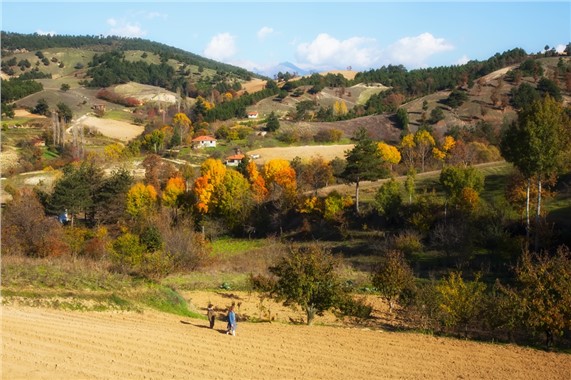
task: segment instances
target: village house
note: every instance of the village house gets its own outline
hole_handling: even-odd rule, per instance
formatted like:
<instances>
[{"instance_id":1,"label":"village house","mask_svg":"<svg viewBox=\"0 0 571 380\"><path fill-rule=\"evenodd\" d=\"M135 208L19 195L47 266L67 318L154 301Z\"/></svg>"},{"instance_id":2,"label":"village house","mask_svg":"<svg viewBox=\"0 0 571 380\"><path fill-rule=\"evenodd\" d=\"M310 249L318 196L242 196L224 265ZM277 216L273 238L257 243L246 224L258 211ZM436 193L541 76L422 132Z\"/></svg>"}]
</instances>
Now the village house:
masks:
<instances>
[{"instance_id":1,"label":"village house","mask_svg":"<svg viewBox=\"0 0 571 380\"><path fill-rule=\"evenodd\" d=\"M258 117L258 112L256 111L252 111L254 112L248 112L247 117L248 115L248 119L257 119Z\"/></svg>"},{"instance_id":2,"label":"village house","mask_svg":"<svg viewBox=\"0 0 571 380\"><path fill-rule=\"evenodd\" d=\"M215 138L211 136L199 136L193 139L192 140L192 147L196 149L201 148L212 147L216 147L216 142L217 142L216 138Z\"/></svg>"},{"instance_id":3,"label":"village house","mask_svg":"<svg viewBox=\"0 0 571 380\"><path fill-rule=\"evenodd\" d=\"M240 153L230 156L228 156L225 161L225 165L230 166L238 166L242 160L245 156L245 155Z\"/></svg>"}]
</instances>

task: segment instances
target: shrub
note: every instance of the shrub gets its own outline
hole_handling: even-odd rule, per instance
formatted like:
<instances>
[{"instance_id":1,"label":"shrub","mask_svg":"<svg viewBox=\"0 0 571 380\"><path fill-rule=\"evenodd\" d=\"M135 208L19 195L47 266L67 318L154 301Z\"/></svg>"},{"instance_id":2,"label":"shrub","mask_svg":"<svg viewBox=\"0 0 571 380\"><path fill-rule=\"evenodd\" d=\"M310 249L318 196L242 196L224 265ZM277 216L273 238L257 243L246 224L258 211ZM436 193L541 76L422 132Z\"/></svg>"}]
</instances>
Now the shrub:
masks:
<instances>
[{"instance_id":1,"label":"shrub","mask_svg":"<svg viewBox=\"0 0 571 380\"><path fill-rule=\"evenodd\" d=\"M417 232L408 230L400 233L394 237L393 244L393 248L404 253L407 255L418 252L422 252L423 246L420 235Z\"/></svg>"},{"instance_id":2,"label":"shrub","mask_svg":"<svg viewBox=\"0 0 571 380\"><path fill-rule=\"evenodd\" d=\"M343 315L347 316L360 318L365 319L370 318L373 308L370 304L367 304L365 298L355 298L348 294L341 298L337 306Z\"/></svg>"}]
</instances>

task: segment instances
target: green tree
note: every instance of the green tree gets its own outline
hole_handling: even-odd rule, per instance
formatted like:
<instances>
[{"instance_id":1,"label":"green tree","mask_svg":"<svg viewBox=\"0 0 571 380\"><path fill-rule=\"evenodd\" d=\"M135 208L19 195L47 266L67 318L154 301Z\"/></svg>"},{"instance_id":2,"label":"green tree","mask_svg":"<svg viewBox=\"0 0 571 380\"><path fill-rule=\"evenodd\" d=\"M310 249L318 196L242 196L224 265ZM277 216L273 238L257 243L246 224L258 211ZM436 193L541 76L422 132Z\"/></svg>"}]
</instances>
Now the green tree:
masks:
<instances>
[{"instance_id":1,"label":"green tree","mask_svg":"<svg viewBox=\"0 0 571 380\"><path fill-rule=\"evenodd\" d=\"M458 89L454 89L450 94L446 100L446 104L450 106L451 108L455 109L459 107L468 99L468 95L465 91Z\"/></svg>"},{"instance_id":2,"label":"green tree","mask_svg":"<svg viewBox=\"0 0 571 380\"><path fill-rule=\"evenodd\" d=\"M355 183L355 203L356 211L359 212L359 186L361 181L374 181L386 175L387 171L383 165L383 161L381 157L376 143L368 137L367 131L361 127L356 134L357 143L353 149L345 153L347 163L345 169L341 174L341 177L351 183Z\"/></svg>"},{"instance_id":3,"label":"green tree","mask_svg":"<svg viewBox=\"0 0 571 380\"><path fill-rule=\"evenodd\" d=\"M70 89L70 85L66 83L64 83L60 86L60 90L64 92L66 92Z\"/></svg>"},{"instance_id":4,"label":"green tree","mask_svg":"<svg viewBox=\"0 0 571 380\"><path fill-rule=\"evenodd\" d=\"M59 116L60 120L62 120L68 123L72 120L73 116L73 113L70 107L66 104L62 102L57 103L57 109Z\"/></svg>"},{"instance_id":5,"label":"green tree","mask_svg":"<svg viewBox=\"0 0 571 380\"><path fill-rule=\"evenodd\" d=\"M384 215L389 220L394 220L398 215L398 213L402 204L401 188L401 184L391 177L391 180L382 184L376 192L374 200L375 207L379 214Z\"/></svg>"},{"instance_id":6,"label":"green tree","mask_svg":"<svg viewBox=\"0 0 571 380\"><path fill-rule=\"evenodd\" d=\"M397 110L396 115L397 124L399 129L406 131L408 130L409 121L408 112L402 107Z\"/></svg>"},{"instance_id":7,"label":"green tree","mask_svg":"<svg viewBox=\"0 0 571 380\"><path fill-rule=\"evenodd\" d=\"M470 166L465 167L459 166L449 166L442 169L439 179L447 194L453 203L461 200L462 192L465 188L469 188L479 193L483 190L484 184L484 175L477 169Z\"/></svg>"},{"instance_id":8,"label":"green tree","mask_svg":"<svg viewBox=\"0 0 571 380\"><path fill-rule=\"evenodd\" d=\"M512 163L528 179L526 193L526 228L528 241L530 234L530 222L529 197L532 177L537 177L537 206L535 216L536 225L538 225L541 213L542 182L545 177L556 172L563 164L568 145L570 141L569 118L562 105L549 96L536 101L519 112L517 121L511 124L503 134L500 146L502 154L507 161ZM538 248L538 234L534 245Z\"/></svg>"},{"instance_id":9,"label":"green tree","mask_svg":"<svg viewBox=\"0 0 571 380\"><path fill-rule=\"evenodd\" d=\"M269 132L273 132L277 131L280 127L280 124L278 119L274 112L272 111L268 117L266 126L266 130Z\"/></svg>"},{"instance_id":10,"label":"green tree","mask_svg":"<svg viewBox=\"0 0 571 380\"><path fill-rule=\"evenodd\" d=\"M41 115L50 116L49 106L47 102L44 98L40 98L37 102L35 107L33 108L32 113Z\"/></svg>"},{"instance_id":11,"label":"green tree","mask_svg":"<svg viewBox=\"0 0 571 380\"><path fill-rule=\"evenodd\" d=\"M336 272L336 262L331 253L315 245L305 248L290 248L289 254L281 259L277 265L272 266L268 269L277 279L271 286L270 295L286 304L296 304L302 307L307 317L307 324L311 325L316 314L322 313L335 305L339 298L340 292L340 286Z\"/></svg>"},{"instance_id":12,"label":"green tree","mask_svg":"<svg viewBox=\"0 0 571 380\"><path fill-rule=\"evenodd\" d=\"M102 172L91 163L83 162L79 168L68 166L64 169L64 176L56 182L54 189L48 201L48 209L50 213L58 215L67 210L71 217L72 228L74 223L75 218L79 213L84 212L87 218L92 218L94 201L94 197L101 182Z\"/></svg>"},{"instance_id":13,"label":"green tree","mask_svg":"<svg viewBox=\"0 0 571 380\"><path fill-rule=\"evenodd\" d=\"M389 312L392 313L395 305L403 294L405 290L412 288L414 285L414 276L412 270L406 262L401 251L389 251L383 261L378 268L373 274L371 279L372 283L389 305Z\"/></svg>"}]
</instances>

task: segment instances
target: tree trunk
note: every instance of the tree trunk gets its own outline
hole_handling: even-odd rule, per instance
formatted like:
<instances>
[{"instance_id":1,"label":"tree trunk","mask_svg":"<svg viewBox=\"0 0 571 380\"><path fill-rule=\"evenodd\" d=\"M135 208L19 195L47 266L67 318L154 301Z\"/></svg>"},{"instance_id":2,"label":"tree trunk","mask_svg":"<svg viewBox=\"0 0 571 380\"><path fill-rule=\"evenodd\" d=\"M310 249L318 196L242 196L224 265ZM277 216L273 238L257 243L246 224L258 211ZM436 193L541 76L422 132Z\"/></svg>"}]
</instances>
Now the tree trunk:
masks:
<instances>
[{"instance_id":1,"label":"tree trunk","mask_svg":"<svg viewBox=\"0 0 571 380\"><path fill-rule=\"evenodd\" d=\"M359 212L359 180L357 180L356 183L355 199L355 203L357 215Z\"/></svg>"},{"instance_id":2,"label":"tree trunk","mask_svg":"<svg viewBox=\"0 0 571 380\"><path fill-rule=\"evenodd\" d=\"M541 174L538 174L537 185L537 204L535 220L535 229L534 246L535 252L538 252L539 244L539 232L538 234L540 220L541 202L541 195L542 187Z\"/></svg>"},{"instance_id":3,"label":"tree trunk","mask_svg":"<svg viewBox=\"0 0 571 380\"><path fill-rule=\"evenodd\" d=\"M529 177L527 182L526 189L526 243L529 248L530 232L530 193L531 181L531 177Z\"/></svg>"},{"instance_id":4,"label":"tree trunk","mask_svg":"<svg viewBox=\"0 0 571 380\"><path fill-rule=\"evenodd\" d=\"M316 312L317 311L314 305L312 304L307 306L306 305L307 324L308 325L312 325Z\"/></svg>"}]
</instances>

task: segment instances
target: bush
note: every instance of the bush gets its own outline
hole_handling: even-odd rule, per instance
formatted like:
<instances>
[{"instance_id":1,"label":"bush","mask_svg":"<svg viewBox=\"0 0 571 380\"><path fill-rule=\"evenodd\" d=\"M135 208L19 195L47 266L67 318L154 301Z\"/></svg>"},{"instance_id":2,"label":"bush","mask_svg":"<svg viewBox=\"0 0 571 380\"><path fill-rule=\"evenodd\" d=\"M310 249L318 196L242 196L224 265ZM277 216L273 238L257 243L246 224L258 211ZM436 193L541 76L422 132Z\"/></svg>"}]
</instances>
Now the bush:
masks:
<instances>
[{"instance_id":1,"label":"bush","mask_svg":"<svg viewBox=\"0 0 571 380\"><path fill-rule=\"evenodd\" d=\"M423 248L421 237L417 232L408 230L400 233L394 237L393 244L394 249L395 249L409 255L413 253L422 252Z\"/></svg>"},{"instance_id":2,"label":"bush","mask_svg":"<svg viewBox=\"0 0 571 380\"><path fill-rule=\"evenodd\" d=\"M367 304L364 298L357 299L352 296L348 294L341 298L337 307L343 315L347 316L360 318L365 319L370 318L373 308L371 305Z\"/></svg>"}]
</instances>

